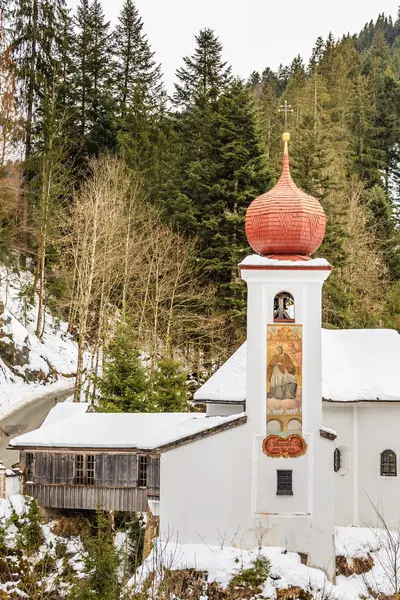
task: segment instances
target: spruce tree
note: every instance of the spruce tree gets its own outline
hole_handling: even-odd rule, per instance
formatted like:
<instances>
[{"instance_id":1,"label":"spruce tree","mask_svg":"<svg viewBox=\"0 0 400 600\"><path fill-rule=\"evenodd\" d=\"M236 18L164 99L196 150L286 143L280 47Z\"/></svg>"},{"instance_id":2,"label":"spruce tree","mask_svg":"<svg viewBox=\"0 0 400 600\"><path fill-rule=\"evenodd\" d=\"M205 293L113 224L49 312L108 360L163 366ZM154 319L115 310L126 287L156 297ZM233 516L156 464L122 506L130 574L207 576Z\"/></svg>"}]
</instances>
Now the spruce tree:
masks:
<instances>
[{"instance_id":1,"label":"spruce tree","mask_svg":"<svg viewBox=\"0 0 400 600\"><path fill-rule=\"evenodd\" d=\"M165 357L158 361L158 362L152 378L152 402L159 412L183 412L188 410L188 397L187 374L183 371L179 362L169 357Z\"/></svg>"},{"instance_id":2,"label":"spruce tree","mask_svg":"<svg viewBox=\"0 0 400 600\"><path fill-rule=\"evenodd\" d=\"M178 81L175 85L175 90L174 99L177 105L191 108L199 98L205 97L212 101L216 101L222 91L229 82L230 78L231 69L222 59L222 45L212 29L204 28L195 36L196 46L194 54L190 57L184 57L184 66L177 70L176 74Z\"/></svg>"},{"instance_id":3,"label":"spruce tree","mask_svg":"<svg viewBox=\"0 0 400 600\"><path fill-rule=\"evenodd\" d=\"M245 305L243 286L239 285L235 266L245 254L247 245L244 232L244 221L245 211L250 201L266 189L269 179L258 135L256 116L249 89L240 80L231 80L228 69L223 61L221 44L210 30L203 30L196 38L198 46L193 57L185 58L185 67L177 72L179 83L176 87L175 101L185 104L186 109L175 117L175 129L179 150L179 183L175 195L169 194L167 208L175 226L182 228L185 233L198 236L199 244L199 260L209 280L217 285L219 290L219 306L228 312L229 318L236 317L243 318ZM215 50L215 56L209 56L209 46Z\"/></svg>"},{"instance_id":4,"label":"spruce tree","mask_svg":"<svg viewBox=\"0 0 400 600\"><path fill-rule=\"evenodd\" d=\"M239 79L233 81L221 96L215 120L214 152L216 167L216 182L211 191L209 203L201 208L201 221L198 234L202 242L202 250L201 259L212 280L220 284L220 305L232 319L239 317L243 324L245 312L245 302L244 289L237 274L237 264L244 258L248 251L244 225L246 210L253 199L267 190L270 176L261 147L257 127L255 110L249 88Z\"/></svg>"},{"instance_id":5,"label":"spruce tree","mask_svg":"<svg viewBox=\"0 0 400 600\"><path fill-rule=\"evenodd\" d=\"M151 112L159 105L162 89L160 65L156 63L153 52L143 29L143 22L133 1L134 0L125 0L119 17L119 21L115 29L113 37L114 46L116 91L118 105L122 118L131 108L139 112L143 110Z\"/></svg>"},{"instance_id":6,"label":"spruce tree","mask_svg":"<svg viewBox=\"0 0 400 600\"><path fill-rule=\"evenodd\" d=\"M99 509L96 511L96 521L93 533L88 528L84 534L84 545L86 552L83 559L85 576L72 586L68 596L68 600L88 600L92 598L104 600L118 600L120 597L120 586L118 580L118 570L120 563L117 550L115 546L110 519Z\"/></svg>"},{"instance_id":7,"label":"spruce tree","mask_svg":"<svg viewBox=\"0 0 400 600\"><path fill-rule=\"evenodd\" d=\"M146 371L141 360L139 352L133 342L131 331L126 324L121 324L118 329L114 338L105 352L103 371L103 376L98 382L98 388L100 392L99 411L104 412L152 412L152 405L148 399L148 383Z\"/></svg>"},{"instance_id":8,"label":"spruce tree","mask_svg":"<svg viewBox=\"0 0 400 600\"><path fill-rule=\"evenodd\" d=\"M109 22L105 21L104 11L99 0L80 0L76 15L75 24L74 56L75 68L72 84L75 100L79 109L77 117L76 128L81 145L80 155L77 159L82 162L88 157L98 154L105 150L113 150L116 145L116 136L113 99L111 89L111 43L109 29Z\"/></svg>"},{"instance_id":9,"label":"spruce tree","mask_svg":"<svg viewBox=\"0 0 400 600\"><path fill-rule=\"evenodd\" d=\"M118 140L120 153L131 167L145 174L149 186L153 188L156 184L158 164L158 150L162 145L162 134L166 96L162 83L160 66L156 63L153 52L143 29L143 22L132 0L125 0L114 34L113 43L115 66L114 72L115 88L115 97L119 113L119 129Z\"/></svg>"}]
</instances>

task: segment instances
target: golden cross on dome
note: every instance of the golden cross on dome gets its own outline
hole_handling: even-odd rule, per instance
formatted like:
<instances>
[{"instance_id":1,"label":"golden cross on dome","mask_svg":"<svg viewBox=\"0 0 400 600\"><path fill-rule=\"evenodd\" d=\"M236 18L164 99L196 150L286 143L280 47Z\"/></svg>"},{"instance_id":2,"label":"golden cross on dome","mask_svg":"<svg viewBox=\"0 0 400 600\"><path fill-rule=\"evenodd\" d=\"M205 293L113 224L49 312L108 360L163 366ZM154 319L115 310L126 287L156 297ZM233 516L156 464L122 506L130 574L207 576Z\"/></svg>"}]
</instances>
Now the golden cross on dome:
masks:
<instances>
[{"instance_id":1,"label":"golden cross on dome","mask_svg":"<svg viewBox=\"0 0 400 600\"><path fill-rule=\"evenodd\" d=\"M288 115L289 113L293 113L294 111L291 105L285 100L283 106L282 104L278 110L278 111L284 113L285 123L285 131L287 131L288 127Z\"/></svg>"}]
</instances>

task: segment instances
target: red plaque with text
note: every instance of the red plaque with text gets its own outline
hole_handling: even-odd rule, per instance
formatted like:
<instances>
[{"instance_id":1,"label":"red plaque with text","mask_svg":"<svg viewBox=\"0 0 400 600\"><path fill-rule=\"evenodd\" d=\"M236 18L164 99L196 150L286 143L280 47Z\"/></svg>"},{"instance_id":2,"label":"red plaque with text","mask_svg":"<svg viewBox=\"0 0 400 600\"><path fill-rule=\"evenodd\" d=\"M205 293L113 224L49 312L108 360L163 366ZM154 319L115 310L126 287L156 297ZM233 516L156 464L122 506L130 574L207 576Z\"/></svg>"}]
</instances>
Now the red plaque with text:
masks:
<instances>
[{"instance_id":1,"label":"red plaque with text","mask_svg":"<svg viewBox=\"0 0 400 600\"><path fill-rule=\"evenodd\" d=\"M296 458L304 455L307 450L307 443L299 434L292 434L287 437L283 437L276 435L270 435L265 438L263 442L263 451L266 455L271 457Z\"/></svg>"}]
</instances>

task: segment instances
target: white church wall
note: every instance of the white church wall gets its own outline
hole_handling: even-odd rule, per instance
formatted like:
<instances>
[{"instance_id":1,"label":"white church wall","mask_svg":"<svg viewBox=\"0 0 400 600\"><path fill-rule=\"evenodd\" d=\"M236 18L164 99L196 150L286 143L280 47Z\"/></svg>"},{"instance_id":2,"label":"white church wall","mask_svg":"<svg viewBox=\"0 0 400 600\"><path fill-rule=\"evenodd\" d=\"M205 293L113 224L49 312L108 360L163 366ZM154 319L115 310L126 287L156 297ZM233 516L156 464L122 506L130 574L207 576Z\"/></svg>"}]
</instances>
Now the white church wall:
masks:
<instances>
[{"instance_id":1,"label":"white church wall","mask_svg":"<svg viewBox=\"0 0 400 600\"><path fill-rule=\"evenodd\" d=\"M368 403L346 404L324 403L323 407L324 425L335 430L338 436L334 443L334 447L347 448L350 454L349 470L343 474L335 473L335 521L337 525L376 525L377 519L373 504L380 510L390 527L397 527L400 517L400 509L398 500L400 496L400 439L399 435L400 419L400 407L399 403L381 402ZM396 477L380 476L380 455L386 448L396 452L398 473Z\"/></svg>"},{"instance_id":2,"label":"white church wall","mask_svg":"<svg viewBox=\"0 0 400 600\"><path fill-rule=\"evenodd\" d=\"M376 524L377 520L371 501L379 508L389 526L397 529L400 517L400 475L399 471L400 447L400 405L396 403L390 404L371 403L358 406L358 440L359 450L358 454L359 460L359 516L360 524L365 523L372 526ZM393 450L397 456L397 477L380 476L380 454L387 449Z\"/></svg>"},{"instance_id":3,"label":"white church wall","mask_svg":"<svg viewBox=\"0 0 400 600\"><path fill-rule=\"evenodd\" d=\"M254 526L250 508L251 504L251 464L252 460L247 425L238 427L171 450L161 455L160 491L160 536L164 538L179 536L179 543L196 543L219 544L221 535L227 536L229 542L239 546L243 545L243 538Z\"/></svg>"},{"instance_id":4,"label":"white church wall","mask_svg":"<svg viewBox=\"0 0 400 600\"><path fill-rule=\"evenodd\" d=\"M276 462L269 472L275 474L271 481L264 481L263 486L277 503L272 510L257 513L253 511L251 466L253 461L251 450L253 435L247 424L165 452L161 456L160 521L160 535L162 539L187 543L206 543L210 545L229 544L245 548L254 548L263 545L282 546L294 551L302 551L310 554L310 565L317 565L331 574L334 570L333 555L333 522L327 521L330 509L326 505L325 496L332 481L327 468L327 452L330 460L331 442L322 438L315 454L315 466L321 474L318 480L315 506L310 505L310 514L298 512L297 507L287 506L288 497L276 496L276 472L278 465L287 468L295 459L268 459ZM305 498L304 486L310 485L309 481L300 479L295 482L294 497ZM268 458L264 455L260 460ZM279 514L274 514L275 508Z\"/></svg>"},{"instance_id":5,"label":"white church wall","mask_svg":"<svg viewBox=\"0 0 400 600\"><path fill-rule=\"evenodd\" d=\"M355 476L353 461L354 457L353 446L353 407L345 404L333 404L324 403L323 408L323 422L324 426L331 428L337 433L337 438L333 441L331 449L331 456L329 468L333 471L334 463L334 452L335 448L345 446L351 454L349 463L343 473L334 473L335 497L335 524L346 526L353 524L357 521L357 514L358 508L354 506L354 482Z\"/></svg>"},{"instance_id":6,"label":"white church wall","mask_svg":"<svg viewBox=\"0 0 400 600\"><path fill-rule=\"evenodd\" d=\"M232 403L228 404L216 404L218 403L213 404L209 403L206 408L206 412L208 416L232 416L232 415L244 412L244 408L243 404L236 404Z\"/></svg>"},{"instance_id":7,"label":"white church wall","mask_svg":"<svg viewBox=\"0 0 400 600\"><path fill-rule=\"evenodd\" d=\"M321 371L313 366L321 362L321 289L326 273L320 271L286 270L242 272L248 284L248 336L246 408L248 424L164 453L161 458L161 509L160 516L161 534L164 538L177 535L182 543L205 541L209 544L218 544L222 535L237 545L252 547L259 545L258 531L268 529L264 544L287 546L289 550L309 553L309 563L327 570L331 577L334 573L334 551L333 544L334 516L333 503L328 502L334 495L332 461L333 443L320 437L319 429L322 425L321 390ZM295 305L295 322L303 325L303 396L302 433L309 446L306 455L297 459L271 458L263 454L261 446L266 434L266 325L273 322L273 297L282 290L293 294ZM293 496L277 495L277 472L279 468L293 470Z\"/></svg>"},{"instance_id":8,"label":"white church wall","mask_svg":"<svg viewBox=\"0 0 400 600\"><path fill-rule=\"evenodd\" d=\"M263 453L262 444L265 434L262 436L256 436L254 447L255 458L254 497L254 513L259 514L268 513L272 515L279 513L292 514L307 514L311 511L308 502L308 491L306 483L309 481L308 459L307 455L297 458L272 458L268 457ZM277 494L277 469L288 470L292 470L293 491L293 495L282 496Z\"/></svg>"}]
</instances>

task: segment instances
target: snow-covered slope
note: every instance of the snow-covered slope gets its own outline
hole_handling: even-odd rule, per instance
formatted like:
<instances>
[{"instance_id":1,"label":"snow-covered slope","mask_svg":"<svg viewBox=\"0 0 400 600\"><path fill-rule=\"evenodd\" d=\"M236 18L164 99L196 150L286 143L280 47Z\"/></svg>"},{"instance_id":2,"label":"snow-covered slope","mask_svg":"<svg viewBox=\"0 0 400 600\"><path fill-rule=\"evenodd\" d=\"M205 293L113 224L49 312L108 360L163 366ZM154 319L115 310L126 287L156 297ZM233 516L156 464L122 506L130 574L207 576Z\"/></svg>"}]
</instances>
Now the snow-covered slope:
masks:
<instances>
[{"instance_id":1,"label":"snow-covered slope","mask_svg":"<svg viewBox=\"0 0 400 600\"><path fill-rule=\"evenodd\" d=\"M67 324L55 318L46 310L43 338L39 340L34 334L37 314L37 297L32 305L27 304L21 293L27 286L32 285L32 275L28 272L17 273L0 266L0 415L10 412L18 405L51 391L60 391L71 387L74 379L67 377L76 371L77 346L67 331Z\"/></svg>"},{"instance_id":2,"label":"snow-covered slope","mask_svg":"<svg viewBox=\"0 0 400 600\"><path fill-rule=\"evenodd\" d=\"M199 544L179 544L172 539L167 543L156 542L152 552L129 583L135 591L148 580L149 576L155 575L152 585L160 585L162 577L162 566L166 567L166 572L184 570L190 575L190 570L207 573L206 583L202 598L208 600L207 587L214 582L221 588L231 591L233 596L227 595L222 597L247 598L251 595L233 595L235 588L229 589L233 577L255 567L257 559L261 557L270 561L269 576L261 583L262 593L259 597L271 599L308 598L315 600L357 600L377 598L389 600L397 597L399 581L398 566L400 558L399 533L387 531L383 529L371 529L359 527L337 527L335 536L336 554L336 569L337 575L335 584L330 583L323 571L302 564L300 556L283 548L265 546L259 549L245 550L227 545L211 546L199 540ZM220 598L214 591L209 598ZM300 596L300 589L307 593Z\"/></svg>"}]
</instances>

